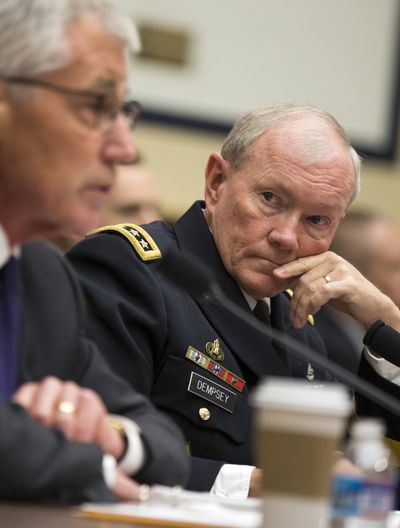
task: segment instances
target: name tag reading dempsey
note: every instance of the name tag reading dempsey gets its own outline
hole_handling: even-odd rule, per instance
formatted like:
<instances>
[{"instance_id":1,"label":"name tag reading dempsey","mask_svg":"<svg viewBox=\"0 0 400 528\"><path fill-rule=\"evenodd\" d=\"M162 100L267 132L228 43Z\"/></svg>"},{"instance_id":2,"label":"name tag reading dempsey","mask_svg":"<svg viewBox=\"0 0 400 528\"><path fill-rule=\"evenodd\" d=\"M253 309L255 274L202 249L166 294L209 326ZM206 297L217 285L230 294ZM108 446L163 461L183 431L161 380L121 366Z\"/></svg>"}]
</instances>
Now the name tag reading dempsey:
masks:
<instances>
[{"instance_id":1,"label":"name tag reading dempsey","mask_svg":"<svg viewBox=\"0 0 400 528\"><path fill-rule=\"evenodd\" d=\"M211 380L192 371L188 387L188 391L201 397L211 402L229 412L232 413L234 409L237 395L219 384Z\"/></svg>"}]
</instances>

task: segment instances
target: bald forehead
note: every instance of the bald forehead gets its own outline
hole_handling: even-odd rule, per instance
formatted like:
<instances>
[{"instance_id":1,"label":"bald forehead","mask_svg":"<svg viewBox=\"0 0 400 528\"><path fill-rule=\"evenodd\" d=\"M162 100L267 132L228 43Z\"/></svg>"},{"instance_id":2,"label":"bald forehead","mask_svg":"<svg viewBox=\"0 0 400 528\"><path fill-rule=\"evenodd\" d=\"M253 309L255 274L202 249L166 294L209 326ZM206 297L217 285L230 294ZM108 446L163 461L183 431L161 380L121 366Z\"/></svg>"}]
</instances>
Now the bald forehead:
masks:
<instances>
[{"instance_id":1,"label":"bald forehead","mask_svg":"<svg viewBox=\"0 0 400 528\"><path fill-rule=\"evenodd\" d=\"M283 122L277 124L257 139L267 147L284 152L290 153L291 157L303 163L307 163L311 164L322 160L326 160L339 156L344 159L351 161L350 149L343 139L332 126L325 122L312 116L307 116L297 119L289 119Z\"/></svg>"},{"instance_id":2,"label":"bald forehead","mask_svg":"<svg viewBox=\"0 0 400 528\"><path fill-rule=\"evenodd\" d=\"M284 175L288 167L292 167L293 175L298 173L299 177L305 171L308 175L309 181L315 184L317 193L318 188L326 186L337 189L344 200L347 207L353 194L356 180L355 172L349 147L335 129L324 122L310 118L292 119L276 125L260 136L253 143L249 157L243 167L248 164L254 170L259 171L271 170Z\"/></svg>"}]
</instances>

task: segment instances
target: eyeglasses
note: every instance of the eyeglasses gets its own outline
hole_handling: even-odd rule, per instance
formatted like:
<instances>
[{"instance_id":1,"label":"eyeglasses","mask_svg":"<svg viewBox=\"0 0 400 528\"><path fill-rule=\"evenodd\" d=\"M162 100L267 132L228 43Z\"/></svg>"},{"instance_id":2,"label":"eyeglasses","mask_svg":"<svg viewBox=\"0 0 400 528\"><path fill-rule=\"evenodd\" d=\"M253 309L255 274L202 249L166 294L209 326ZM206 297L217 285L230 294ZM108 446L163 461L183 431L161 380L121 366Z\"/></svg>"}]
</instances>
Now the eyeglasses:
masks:
<instances>
[{"instance_id":1,"label":"eyeglasses","mask_svg":"<svg viewBox=\"0 0 400 528\"><path fill-rule=\"evenodd\" d=\"M126 118L130 130L134 129L140 116L141 110L140 104L136 101L132 100L126 101L121 104L113 94L82 89L75 89L48 82L43 80L18 77L8 77L0 75L0 80L9 83L42 88L48 90L75 97L87 98L91 101L89 107L91 113L84 113L84 120L93 128L103 131L110 127L115 121L118 115L121 114Z\"/></svg>"}]
</instances>

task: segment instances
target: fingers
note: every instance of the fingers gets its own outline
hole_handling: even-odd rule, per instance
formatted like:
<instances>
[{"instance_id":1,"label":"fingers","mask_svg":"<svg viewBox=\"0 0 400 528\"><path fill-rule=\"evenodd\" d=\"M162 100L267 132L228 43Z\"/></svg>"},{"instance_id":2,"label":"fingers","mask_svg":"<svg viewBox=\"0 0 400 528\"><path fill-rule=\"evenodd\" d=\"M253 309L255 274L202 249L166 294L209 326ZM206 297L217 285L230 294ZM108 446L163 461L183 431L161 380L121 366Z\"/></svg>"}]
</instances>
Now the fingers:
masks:
<instances>
[{"instance_id":1,"label":"fingers","mask_svg":"<svg viewBox=\"0 0 400 528\"><path fill-rule=\"evenodd\" d=\"M12 396L12 401L22 406L28 411L37 389L37 383L26 383L20 386Z\"/></svg>"},{"instance_id":2,"label":"fingers","mask_svg":"<svg viewBox=\"0 0 400 528\"><path fill-rule=\"evenodd\" d=\"M363 471L349 460L342 456L335 463L332 469L332 473L334 476L339 475L344 475L349 476L353 475L358 477L363 476Z\"/></svg>"},{"instance_id":3,"label":"fingers","mask_svg":"<svg viewBox=\"0 0 400 528\"><path fill-rule=\"evenodd\" d=\"M53 377L48 377L39 382L33 383L26 383L19 388L13 397L13 401L23 406L35 420L47 426L52 426L55 422L55 414L56 406L59 401L59 396L61 384L60 380Z\"/></svg>"},{"instance_id":4,"label":"fingers","mask_svg":"<svg viewBox=\"0 0 400 528\"><path fill-rule=\"evenodd\" d=\"M80 387L76 383L69 381L62 381L54 377L48 377L37 383L27 383L21 386L13 396L13 401L23 406L33 419L47 426L56 426L70 439L83 442L94 442L100 434L100 430L105 419L107 411L99 396L92 390Z\"/></svg>"},{"instance_id":5,"label":"fingers","mask_svg":"<svg viewBox=\"0 0 400 528\"><path fill-rule=\"evenodd\" d=\"M307 323L308 315L316 313L324 303L325 299L328 300L329 294L326 290L327 283L320 279L309 284L307 283L299 284L299 286L294 289L294 294L292 298L289 314L289 318L295 328L302 328Z\"/></svg>"},{"instance_id":6,"label":"fingers","mask_svg":"<svg viewBox=\"0 0 400 528\"><path fill-rule=\"evenodd\" d=\"M379 318L390 324L398 325L399 317L399 311L395 309L393 303L365 278L356 268L339 256L332 252L328 252L318 255L299 259L274 270L275 275L283 279L298 277L293 288L294 293L292 298L289 316L294 328L301 328L306 324L308 315L316 313L325 304L329 302L333 307L351 315L367 328L371 324Z\"/></svg>"},{"instance_id":7,"label":"fingers","mask_svg":"<svg viewBox=\"0 0 400 528\"><path fill-rule=\"evenodd\" d=\"M327 252L309 257L303 257L291 262L285 264L277 268L273 271L274 275L275 275L282 279L287 279L295 277L299 277L315 269L322 264L328 262L333 256L337 257L338 256L331 252Z\"/></svg>"},{"instance_id":8,"label":"fingers","mask_svg":"<svg viewBox=\"0 0 400 528\"><path fill-rule=\"evenodd\" d=\"M112 455L118 460L121 458L126 449L126 444L121 435L115 428L110 425L110 421L108 417L105 417L102 422L99 428L98 434L94 440L101 446L103 451Z\"/></svg>"},{"instance_id":9,"label":"fingers","mask_svg":"<svg viewBox=\"0 0 400 528\"><path fill-rule=\"evenodd\" d=\"M42 406L39 410L39 405L37 412L46 413L46 423L49 425L54 425L60 429L69 439L75 438L75 432L77 425L77 420L79 404L79 388L74 382L61 382L56 379L57 385L51 394L46 389L45 383L40 392L40 403L44 402ZM46 398L48 398L47 406L44 403ZM37 415L33 414L34 419ZM50 404L51 397L51 406Z\"/></svg>"},{"instance_id":10,"label":"fingers","mask_svg":"<svg viewBox=\"0 0 400 528\"><path fill-rule=\"evenodd\" d=\"M116 477L116 481L113 490L114 493L119 500L130 501L139 501L141 496L140 486L134 481L125 475L121 470L117 468Z\"/></svg>"},{"instance_id":11,"label":"fingers","mask_svg":"<svg viewBox=\"0 0 400 528\"><path fill-rule=\"evenodd\" d=\"M328 252L318 255L299 259L276 269L275 273L282 278L289 278L297 275L297 281L293 289L294 293L291 302L291 308L289 313L289 317L294 327L299 328L303 327L307 322L308 315L317 313L322 306L333 299L344 299L354 284L354 279L356 272L355 268L348 263L343 259L334 253ZM345 302L343 306L344 311L348 311L345 307Z\"/></svg>"},{"instance_id":12,"label":"fingers","mask_svg":"<svg viewBox=\"0 0 400 528\"><path fill-rule=\"evenodd\" d=\"M285 265L275 271L282 270L283 276L290 277L294 275L298 276L297 281L293 288L294 293L291 302L289 317L292 323L295 328L302 328L307 322L308 314L315 314L320 308L324 304L331 298L333 291L331 284L333 280L334 269L337 264L335 257L337 256L328 252L323 254L311 257L304 258Z\"/></svg>"},{"instance_id":13,"label":"fingers","mask_svg":"<svg viewBox=\"0 0 400 528\"><path fill-rule=\"evenodd\" d=\"M103 421L106 417L107 411L100 397L94 392L85 388L80 388L77 406L74 434L73 439L78 441L87 442L91 442L96 441Z\"/></svg>"},{"instance_id":14,"label":"fingers","mask_svg":"<svg viewBox=\"0 0 400 528\"><path fill-rule=\"evenodd\" d=\"M262 486L263 474L262 470L258 468L255 468L251 473L249 489L249 497L256 497L260 496L262 490Z\"/></svg>"}]
</instances>

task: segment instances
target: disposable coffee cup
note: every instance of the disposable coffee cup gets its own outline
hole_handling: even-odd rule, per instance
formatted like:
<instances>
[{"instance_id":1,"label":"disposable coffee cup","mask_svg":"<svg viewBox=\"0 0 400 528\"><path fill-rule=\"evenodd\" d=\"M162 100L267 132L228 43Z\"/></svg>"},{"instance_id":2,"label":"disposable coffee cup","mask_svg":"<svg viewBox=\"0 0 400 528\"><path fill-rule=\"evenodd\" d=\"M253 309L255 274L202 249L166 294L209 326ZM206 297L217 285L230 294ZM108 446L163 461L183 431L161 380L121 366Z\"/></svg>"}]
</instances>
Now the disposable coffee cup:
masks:
<instances>
[{"instance_id":1,"label":"disposable coffee cup","mask_svg":"<svg viewBox=\"0 0 400 528\"><path fill-rule=\"evenodd\" d=\"M320 385L306 381L282 378L273 378L262 382L254 392L252 400L255 413L256 458L258 467L263 469L264 526L270 528L292 528L296 526L311 528L318 528L322 519L326 517L329 510L330 478L336 450L343 435L346 421L352 406L350 398L345 388L338 384L329 383Z\"/></svg>"}]
</instances>

